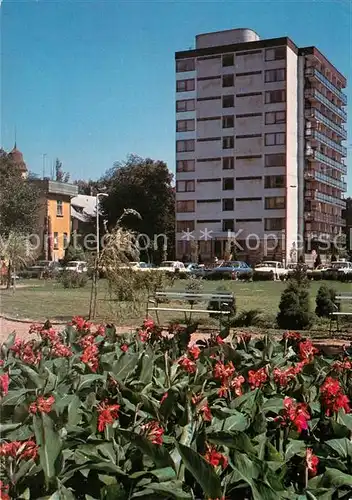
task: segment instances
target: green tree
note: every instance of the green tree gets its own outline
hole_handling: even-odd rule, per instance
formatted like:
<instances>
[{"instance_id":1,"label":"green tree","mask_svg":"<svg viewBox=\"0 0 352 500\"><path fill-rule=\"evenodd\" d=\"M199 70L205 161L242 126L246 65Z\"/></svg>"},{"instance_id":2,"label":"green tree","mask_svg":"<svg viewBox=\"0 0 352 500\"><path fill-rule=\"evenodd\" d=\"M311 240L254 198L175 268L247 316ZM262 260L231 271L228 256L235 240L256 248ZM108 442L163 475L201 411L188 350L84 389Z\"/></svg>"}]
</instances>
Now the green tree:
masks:
<instances>
[{"instance_id":1,"label":"green tree","mask_svg":"<svg viewBox=\"0 0 352 500\"><path fill-rule=\"evenodd\" d=\"M175 197L174 190L171 184L173 177L164 161L155 161L148 158L144 159L137 156L130 155L125 162L117 162L112 170L107 172L102 180L107 189L109 196L102 201L103 210L107 217L109 226L113 227L126 207L134 209L141 215L141 219L132 216L125 221L126 226L136 233L147 235L150 241L149 248L141 252L141 259L148 259L151 255L156 263L162 260L165 253L164 238L157 235L164 235L167 239L168 255L170 259L174 251L175 215ZM143 244L140 238L139 243Z\"/></svg>"},{"instance_id":2,"label":"green tree","mask_svg":"<svg viewBox=\"0 0 352 500\"><path fill-rule=\"evenodd\" d=\"M12 276L14 276L13 280L14 288L15 290L16 278L16 273L22 268L34 260L35 253L26 235L14 231L10 231L7 237L0 237L0 253L7 263L7 289L11 288Z\"/></svg>"},{"instance_id":3,"label":"green tree","mask_svg":"<svg viewBox=\"0 0 352 500\"><path fill-rule=\"evenodd\" d=\"M277 315L277 321L279 328L286 329L292 329L303 330L310 327L312 318L310 310L309 299L309 288L305 285L293 279L290 279L286 288L282 293L279 306L279 312Z\"/></svg>"},{"instance_id":4,"label":"green tree","mask_svg":"<svg viewBox=\"0 0 352 500\"><path fill-rule=\"evenodd\" d=\"M335 297L336 299L336 291L332 288L331 288L324 284L318 290L316 298L316 307L315 312L317 316L322 317L330 317L331 312L337 311Z\"/></svg>"},{"instance_id":5,"label":"green tree","mask_svg":"<svg viewBox=\"0 0 352 500\"><path fill-rule=\"evenodd\" d=\"M57 157L55 165L55 181L60 182L68 183L70 178L70 173L68 172L64 172L62 165L62 163Z\"/></svg>"},{"instance_id":6,"label":"green tree","mask_svg":"<svg viewBox=\"0 0 352 500\"><path fill-rule=\"evenodd\" d=\"M22 172L16 164L12 162L10 156L3 152L0 157L0 235L3 237L8 237L11 231L18 233L27 234L33 233L36 229L40 206L40 195L37 187L22 176Z\"/></svg>"}]
</instances>

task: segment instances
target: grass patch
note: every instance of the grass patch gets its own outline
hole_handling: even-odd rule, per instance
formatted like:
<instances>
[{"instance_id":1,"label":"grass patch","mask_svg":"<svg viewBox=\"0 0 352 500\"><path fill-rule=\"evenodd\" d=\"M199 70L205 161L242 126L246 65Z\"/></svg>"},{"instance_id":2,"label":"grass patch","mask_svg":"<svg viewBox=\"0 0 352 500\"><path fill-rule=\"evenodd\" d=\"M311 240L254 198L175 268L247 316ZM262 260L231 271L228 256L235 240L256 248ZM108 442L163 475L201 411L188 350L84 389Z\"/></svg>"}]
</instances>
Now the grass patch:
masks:
<instances>
[{"instance_id":1,"label":"grass patch","mask_svg":"<svg viewBox=\"0 0 352 500\"><path fill-rule=\"evenodd\" d=\"M30 319L37 321L42 321L49 318L58 321L68 321L75 315L87 316L89 310L90 288L90 281L86 287L77 289L66 289L60 284L55 281L31 280L25 280L15 293L5 290L0 290L0 297L1 313L15 318ZM282 282L273 282L269 281L257 282L225 281L226 287L236 295L237 314L252 309L257 309L270 316L274 319L277 313L280 296L286 285ZM99 280L97 318L101 321L112 321L118 325L138 325L145 315L146 305L146 296L140 293L135 303L117 301L115 297L111 297L105 280ZM310 282L310 294L311 310L314 311L317 291L323 282ZM337 292L350 291L351 283L325 282L330 286L334 286ZM177 319L182 321L183 317L173 313L164 312L159 314L162 323ZM205 314L193 316L204 326L218 325ZM202 292L213 291L219 286L219 282L202 281ZM178 280L174 286L175 290L184 291L188 282L184 280ZM326 329L327 320L319 320L314 327ZM352 311L352 303L342 305L344 311Z\"/></svg>"}]
</instances>

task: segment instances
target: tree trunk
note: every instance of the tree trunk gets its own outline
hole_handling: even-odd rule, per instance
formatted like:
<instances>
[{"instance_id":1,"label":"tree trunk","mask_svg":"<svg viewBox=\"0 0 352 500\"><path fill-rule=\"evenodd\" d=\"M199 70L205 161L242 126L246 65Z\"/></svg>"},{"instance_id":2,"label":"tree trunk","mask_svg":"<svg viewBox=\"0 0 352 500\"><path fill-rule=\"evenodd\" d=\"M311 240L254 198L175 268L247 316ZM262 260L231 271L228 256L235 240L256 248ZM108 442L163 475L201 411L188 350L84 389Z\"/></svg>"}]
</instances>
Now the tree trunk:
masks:
<instances>
[{"instance_id":1,"label":"tree trunk","mask_svg":"<svg viewBox=\"0 0 352 500\"><path fill-rule=\"evenodd\" d=\"M11 281L12 269L12 265L11 260L9 260L7 272L7 284L6 288L9 289L11 288Z\"/></svg>"}]
</instances>

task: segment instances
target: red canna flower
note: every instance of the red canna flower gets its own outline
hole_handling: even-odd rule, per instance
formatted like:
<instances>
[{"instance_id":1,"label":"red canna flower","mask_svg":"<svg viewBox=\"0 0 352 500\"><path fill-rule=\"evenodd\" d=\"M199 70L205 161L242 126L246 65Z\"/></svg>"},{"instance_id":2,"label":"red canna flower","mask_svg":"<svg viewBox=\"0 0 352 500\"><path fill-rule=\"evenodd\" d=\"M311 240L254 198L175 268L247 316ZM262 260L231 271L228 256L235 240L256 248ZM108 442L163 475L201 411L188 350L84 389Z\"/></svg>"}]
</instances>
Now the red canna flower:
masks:
<instances>
[{"instance_id":1,"label":"red canna flower","mask_svg":"<svg viewBox=\"0 0 352 500\"><path fill-rule=\"evenodd\" d=\"M98 408L98 432L103 432L108 424L109 425L114 423L118 417L118 410L120 409L120 405L116 404L112 405L107 404L107 400L98 405L97 410Z\"/></svg>"},{"instance_id":2,"label":"red canna flower","mask_svg":"<svg viewBox=\"0 0 352 500\"><path fill-rule=\"evenodd\" d=\"M192 360L186 357L182 357L178 362L179 365L187 372L191 374L196 372L196 363Z\"/></svg>"},{"instance_id":3,"label":"red canna flower","mask_svg":"<svg viewBox=\"0 0 352 500\"><path fill-rule=\"evenodd\" d=\"M235 370L235 369L233 364L231 360L230 362L225 365L225 364L221 362L217 362L214 368L214 373L213 371L214 378L219 380L223 383L224 383L234 374Z\"/></svg>"},{"instance_id":4,"label":"red canna flower","mask_svg":"<svg viewBox=\"0 0 352 500\"><path fill-rule=\"evenodd\" d=\"M217 335L216 338L216 343L220 345L225 343L225 342L220 335Z\"/></svg>"},{"instance_id":5,"label":"red canna flower","mask_svg":"<svg viewBox=\"0 0 352 500\"><path fill-rule=\"evenodd\" d=\"M42 357L41 352L35 349L35 341L30 341L26 342L20 339L16 339L14 345L10 348L15 354L18 357L25 363L35 365L39 364Z\"/></svg>"},{"instance_id":6,"label":"red canna flower","mask_svg":"<svg viewBox=\"0 0 352 500\"><path fill-rule=\"evenodd\" d=\"M319 463L319 459L315 454L314 456L312 449L307 447L306 452L305 461L309 476L312 477L316 475L317 473L317 467Z\"/></svg>"},{"instance_id":7,"label":"red canna flower","mask_svg":"<svg viewBox=\"0 0 352 500\"><path fill-rule=\"evenodd\" d=\"M55 400L54 396L51 396L47 398L42 397L44 396L39 396L36 402L32 403L31 404L29 408L29 413L35 414L39 412L44 413L50 413L52 409L52 407L55 402Z\"/></svg>"},{"instance_id":8,"label":"red canna flower","mask_svg":"<svg viewBox=\"0 0 352 500\"><path fill-rule=\"evenodd\" d=\"M143 327L146 329L150 329L154 328L155 324L153 320L151 319L146 318L143 323Z\"/></svg>"},{"instance_id":9,"label":"red canna flower","mask_svg":"<svg viewBox=\"0 0 352 500\"><path fill-rule=\"evenodd\" d=\"M218 396L220 397L224 397L228 396L228 392L229 388L227 385L222 385L218 390Z\"/></svg>"},{"instance_id":10,"label":"red canna flower","mask_svg":"<svg viewBox=\"0 0 352 500\"><path fill-rule=\"evenodd\" d=\"M299 347L300 359L303 360L308 360L309 362L313 361L314 357L314 355L319 353L319 350L313 346L312 342L309 340L305 340L307 341L301 342L299 343Z\"/></svg>"},{"instance_id":11,"label":"red canna flower","mask_svg":"<svg viewBox=\"0 0 352 500\"><path fill-rule=\"evenodd\" d=\"M96 334L100 336L104 336L105 335L106 329L104 325L100 325L97 327Z\"/></svg>"},{"instance_id":12,"label":"red canna flower","mask_svg":"<svg viewBox=\"0 0 352 500\"><path fill-rule=\"evenodd\" d=\"M128 350L128 345L126 344L124 344L120 346L120 350L124 352L127 352Z\"/></svg>"},{"instance_id":13,"label":"red canna flower","mask_svg":"<svg viewBox=\"0 0 352 500\"><path fill-rule=\"evenodd\" d=\"M4 365L4 360L2 359L0 359L0 367L3 367Z\"/></svg>"},{"instance_id":14,"label":"red canna flower","mask_svg":"<svg viewBox=\"0 0 352 500\"><path fill-rule=\"evenodd\" d=\"M75 316L72 320L72 325L76 327L78 331L86 331L90 329L91 325L91 323L86 321L83 317L79 316Z\"/></svg>"},{"instance_id":15,"label":"red canna flower","mask_svg":"<svg viewBox=\"0 0 352 500\"><path fill-rule=\"evenodd\" d=\"M291 424L295 427L300 434L303 430L308 430L308 421L311 418L308 409L307 405L304 403L298 403L293 399L285 396L284 401L284 409L281 415L274 420L281 422L281 425L285 427Z\"/></svg>"},{"instance_id":16,"label":"red canna flower","mask_svg":"<svg viewBox=\"0 0 352 500\"><path fill-rule=\"evenodd\" d=\"M38 456L38 447L33 439L26 441L16 441L5 443L0 445L0 457L6 457L19 458L24 460L28 460L32 459L35 460Z\"/></svg>"},{"instance_id":17,"label":"red canna flower","mask_svg":"<svg viewBox=\"0 0 352 500\"><path fill-rule=\"evenodd\" d=\"M188 352L194 360L197 360L199 357L201 351L199 347L195 346L194 346L190 348L189 347Z\"/></svg>"},{"instance_id":18,"label":"red canna flower","mask_svg":"<svg viewBox=\"0 0 352 500\"><path fill-rule=\"evenodd\" d=\"M55 342L59 341L59 337L58 332L56 332L53 328L45 329L43 328L38 331L38 332L42 339L43 340L48 340L51 342Z\"/></svg>"},{"instance_id":19,"label":"red canna flower","mask_svg":"<svg viewBox=\"0 0 352 500\"><path fill-rule=\"evenodd\" d=\"M211 411L209 407L207 402L205 402L199 409L199 411L201 414L204 421L212 422L212 416Z\"/></svg>"},{"instance_id":20,"label":"red canna flower","mask_svg":"<svg viewBox=\"0 0 352 500\"><path fill-rule=\"evenodd\" d=\"M338 360L333 363L332 368L335 371L341 373L352 369L352 365L351 361L347 358L346 358L342 361L340 361Z\"/></svg>"},{"instance_id":21,"label":"red canna flower","mask_svg":"<svg viewBox=\"0 0 352 500\"><path fill-rule=\"evenodd\" d=\"M9 393L8 392L10 380L9 376L6 372L5 374L0 375L0 396L4 396Z\"/></svg>"},{"instance_id":22,"label":"red canna flower","mask_svg":"<svg viewBox=\"0 0 352 500\"><path fill-rule=\"evenodd\" d=\"M8 493L9 489L9 486L4 484L0 479L0 499L3 500L11 500L11 498Z\"/></svg>"},{"instance_id":23,"label":"red canna flower","mask_svg":"<svg viewBox=\"0 0 352 500\"><path fill-rule=\"evenodd\" d=\"M266 367L263 367L255 371L251 369L248 373L248 380L251 387L251 389L258 388L262 387L268 379L268 376Z\"/></svg>"},{"instance_id":24,"label":"red canna flower","mask_svg":"<svg viewBox=\"0 0 352 500\"><path fill-rule=\"evenodd\" d=\"M245 378L241 375L240 375L233 378L230 384L231 389L233 390L236 396L240 396L243 394L242 387L243 383L245 382Z\"/></svg>"},{"instance_id":25,"label":"red canna flower","mask_svg":"<svg viewBox=\"0 0 352 500\"><path fill-rule=\"evenodd\" d=\"M86 364L92 371L93 372L97 372L99 364L98 357L99 350L97 346L93 344L86 347L81 357L82 362Z\"/></svg>"},{"instance_id":26,"label":"red canna flower","mask_svg":"<svg viewBox=\"0 0 352 500\"><path fill-rule=\"evenodd\" d=\"M275 368L273 371L274 380L278 385L282 387L286 387L289 383L290 381L294 380L297 372L295 367L292 367L282 370L279 368Z\"/></svg>"},{"instance_id":27,"label":"red canna flower","mask_svg":"<svg viewBox=\"0 0 352 500\"><path fill-rule=\"evenodd\" d=\"M146 424L142 425L141 428L143 435L154 444L161 445L162 445L163 441L163 437L164 431L157 421L151 421Z\"/></svg>"},{"instance_id":28,"label":"red canna flower","mask_svg":"<svg viewBox=\"0 0 352 500\"><path fill-rule=\"evenodd\" d=\"M148 341L149 337L149 332L146 330L139 330L138 333L139 337L142 342L144 342Z\"/></svg>"},{"instance_id":29,"label":"red canna flower","mask_svg":"<svg viewBox=\"0 0 352 500\"><path fill-rule=\"evenodd\" d=\"M78 342L81 347L85 349L86 348L94 344L95 344L95 336L92 334L86 334L88 335L84 335Z\"/></svg>"},{"instance_id":30,"label":"red canna flower","mask_svg":"<svg viewBox=\"0 0 352 500\"><path fill-rule=\"evenodd\" d=\"M56 356L57 357L71 357L73 354L71 348L67 346L60 342L56 342L53 346L51 351L52 355Z\"/></svg>"},{"instance_id":31,"label":"red canna flower","mask_svg":"<svg viewBox=\"0 0 352 500\"><path fill-rule=\"evenodd\" d=\"M283 335L283 339L286 340L293 340L300 341L302 338L300 334L301 333L295 332L286 331Z\"/></svg>"},{"instance_id":32,"label":"red canna flower","mask_svg":"<svg viewBox=\"0 0 352 500\"><path fill-rule=\"evenodd\" d=\"M329 416L337 412L341 409L343 409L345 413L350 413L351 409L349 403L349 398L344 394L339 382L339 381L331 377L327 377L324 382L320 389L321 394L322 404L325 409L325 414Z\"/></svg>"},{"instance_id":33,"label":"red canna flower","mask_svg":"<svg viewBox=\"0 0 352 500\"><path fill-rule=\"evenodd\" d=\"M217 451L215 447L207 445L207 451L204 456L205 460L209 463L214 467L221 465L222 469L226 468L228 464L228 460L226 456L221 453Z\"/></svg>"},{"instance_id":34,"label":"red canna flower","mask_svg":"<svg viewBox=\"0 0 352 500\"><path fill-rule=\"evenodd\" d=\"M168 396L168 392L165 392L162 397L160 401L160 405L162 405L165 400L166 400Z\"/></svg>"}]
</instances>

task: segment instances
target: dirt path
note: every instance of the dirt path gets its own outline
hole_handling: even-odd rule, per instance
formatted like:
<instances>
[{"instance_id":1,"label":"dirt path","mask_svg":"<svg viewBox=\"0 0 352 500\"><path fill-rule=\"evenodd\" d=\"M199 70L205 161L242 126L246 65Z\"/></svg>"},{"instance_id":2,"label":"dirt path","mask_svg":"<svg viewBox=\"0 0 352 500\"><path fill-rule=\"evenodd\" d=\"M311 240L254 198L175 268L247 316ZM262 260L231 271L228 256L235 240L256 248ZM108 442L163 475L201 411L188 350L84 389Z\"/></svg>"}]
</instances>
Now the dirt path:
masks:
<instances>
[{"instance_id":1,"label":"dirt path","mask_svg":"<svg viewBox=\"0 0 352 500\"><path fill-rule=\"evenodd\" d=\"M13 321L0 317L0 344L3 343L12 332L16 332L17 335L22 338L30 338L28 331L31 323L29 322ZM313 339L313 341L316 346L327 354L337 354L341 352L344 346L350 346L351 341L340 339L327 338L325 339ZM135 332L135 327L117 327L117 332L121 334ZM207 334L198 332L192 335L192 343L196 342L196 341L208 336ZM65 323L60 324L55 324L53 328L60 329L64 327Z\"/></svg>"}]
</instances>

